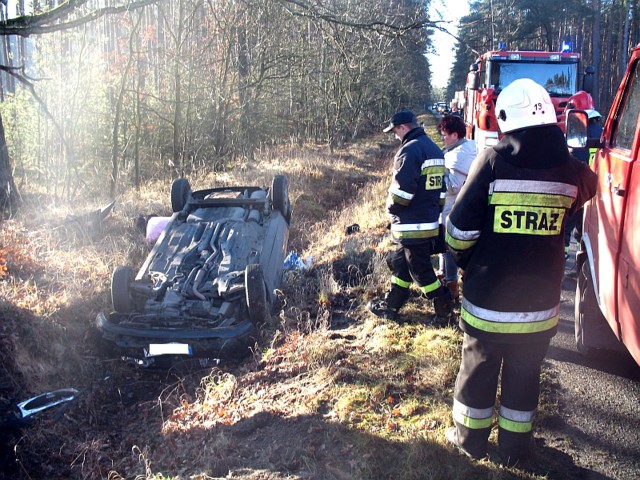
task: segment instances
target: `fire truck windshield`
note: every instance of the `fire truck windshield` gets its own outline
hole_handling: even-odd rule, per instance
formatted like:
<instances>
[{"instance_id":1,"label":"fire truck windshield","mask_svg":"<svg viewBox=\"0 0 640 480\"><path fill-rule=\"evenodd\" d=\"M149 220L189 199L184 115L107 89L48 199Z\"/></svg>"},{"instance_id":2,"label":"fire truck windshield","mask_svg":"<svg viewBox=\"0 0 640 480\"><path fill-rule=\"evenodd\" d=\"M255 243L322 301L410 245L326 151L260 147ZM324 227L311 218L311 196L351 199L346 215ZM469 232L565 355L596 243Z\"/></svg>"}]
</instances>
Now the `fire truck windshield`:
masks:
<instances>
[{"instance_id":1,"label":"fire truck windshield","mask_svg":"<svg viewBox=\"0 0 640 480\"><path fill-rule=\"evenodd\" d=\"M525 78L529 78L540 84L549 92L550 96L558 96L565 97L570 96L577 92L577 73L578 67L577 63L539 62L532 63L503 61L494 61L489 62L487 85L495 89L497 93L516 79Z\"/></svg>"}]
</instances>

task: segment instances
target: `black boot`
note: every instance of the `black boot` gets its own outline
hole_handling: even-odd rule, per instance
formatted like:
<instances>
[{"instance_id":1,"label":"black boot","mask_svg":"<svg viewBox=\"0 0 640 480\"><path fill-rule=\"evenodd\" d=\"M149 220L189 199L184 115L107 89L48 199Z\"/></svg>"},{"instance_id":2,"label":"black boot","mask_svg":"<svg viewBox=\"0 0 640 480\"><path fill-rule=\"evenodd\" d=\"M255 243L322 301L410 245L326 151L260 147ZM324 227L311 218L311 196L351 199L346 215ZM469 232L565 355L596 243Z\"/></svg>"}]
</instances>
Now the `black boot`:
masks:
<instances>
[{"instance_id":1,"label":"black boot","mask_svg":"<svg viewBox=\"0 0 640 480\"><path fill-rule=\"evenodd\" d=\"M454 326L457 324L453 310L453 300L451 292L446 288L441 288L441 294L433 298L433 306L435 313L431 320L430 324L438 326Z\"/></svg>"},{"instance_id":2,"label":"black boot","mask_svg":"<svg viewBox=\"0 0 640 480\"><path fill-rule=\"evenodd\" d=\"M394 320L398 320L398 311L405 303L409 296L409 289L400 287L393 285L390 291L388 291L383 299L372 300L367 304L366 308L375 315L379 317Z\"/></svg>"},{"instance_id":3,"label":"black boot","mask_svg":"<svg viewBox=\"0 0 640 480\"><path fill-rule=\"evenodd\" d=\"M387 302L383 299L374 299L367 303L366 307L370 312L379 317L391 320L397 320L398 314L397 309L393 309L388 306Z\"/></svg>"}]
</instances>

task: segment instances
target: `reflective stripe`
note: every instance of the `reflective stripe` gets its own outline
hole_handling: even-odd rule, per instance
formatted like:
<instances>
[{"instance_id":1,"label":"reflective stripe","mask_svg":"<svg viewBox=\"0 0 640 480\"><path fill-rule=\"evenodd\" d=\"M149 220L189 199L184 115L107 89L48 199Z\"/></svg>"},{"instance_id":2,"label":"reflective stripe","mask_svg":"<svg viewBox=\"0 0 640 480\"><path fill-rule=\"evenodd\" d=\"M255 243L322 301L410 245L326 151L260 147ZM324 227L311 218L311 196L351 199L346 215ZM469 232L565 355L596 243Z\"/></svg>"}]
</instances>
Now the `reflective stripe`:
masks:
<instances>
[{"instance_id":1,"label":"reflective stripe","mask_svg":"<svg viewBox=\"0 0 640 480\"><path fill-rule=\"evenodd\" d=\"M423 162L421 166L421 170L432 167L443 167L445 166L445 162L443 158L440 158L436 159L428 159ZM444 173L444 168L442 170Z\"/></svg>"},{"instance_id":2,"label":"reflective stripe","mask_svg":"<svg viewBox=\"0 0 640 480\"><path fill-rule=\"evenodd\" d=\"M420 239L438 237L438 230L424 231L392 231L392 236L395 240L410 239Z\"/></svg>"},{"instance_id":3,"label":"reflective stripe","mask_svg":"<svg viewBox=\"0 0 640 480\"><path fill-rule=\"evenodd\" d=\"M429 167L423 167L421 170L421 175L437 175L444 176L446 170L444 166L433 166Z\"/></svg>"},{"instance_id":4,"label":"reflective stripe","mask_svg":"<svg viewBox=\"0 0 640 480\"><path fill-rule=\"evenodd\" d=\"M534 193L527 193L497 192L489 197L489 204L496 205L540 206L570 208L573 203L574 198L561 195L544 194Z\"/></svg>"},{"instance_id":5,"label":"reflective stripe","mask_svg":"<svg viewBox=\"0 0 640 480\"><path fill-rule=\"evenodd\" d=\"M551 235L559 235L566 210L562 208L506 206L496 206L493 226L494 232L499 233L538 235L548 236Z\"/></svg>"},{"instance_id":6,"label":"reflective stripe","mask_svg":"<svg viewBox=\"0 0 640 480\"><path fill-rule=\"evenodd\" d=\"M555 182L528 180L520 180L498 179L491 183L489 189L490 196L495 192L533 193L559 195L575 198L578 190L577 186L559 182Z\"/></svg>"},{"instance_id":7,"label":"reflective stripe","mask_svg":"<svg viewBox=\"0 0 640 480\"><path fill-rule=\"evenodd\" d=\"M391 279L392 284L394 284L403 288L409 288L412 283L411 281L406 281L399 278L395 276L392 276Z\"/></svg>"},{"instance_id":8,"label":"reflective stripe","mask_svg":"<svg viewBox=\"0 0 640 480\"><path fill-rule=\"evenodd\" d=\"M499 414L506 419L518 422L532 422L536 412L536 410L528 411L522 411L509 408L501 405L499 410Z\"/></svg>"},{"instance_id":9,"label":"reflective stripe","mask_svg":"<svg viewBox=\"0 0 640 480\"><path fill-rule=\"evenodd\" d=\"M447 244L457 251L466 250L472 247L477 241L481 233L481 230L475 230L465 231L458 229L451 221L449 217L447 220L445 240Z\"/></svg>"},{"instance_id":10,"label":"reflective stripe","mask_svg":"<svg viewBox=\"0 0 640 480\"><path fill-rule=\"evenodd\" d=\"M396 204L407 206L410 204L410 201L398 196L394 195L395 194L390 194L391 201Z\"/></svg>"},{"instance_id":11,"label":"reflective stripe","mask_svg":"<svg viewBox=\"0 0 640 480\"><path fill-rule=\"evenodd\" d=\"M392 185L389 189L389 193L393 196L399 197L406 200L412 200L415 195L415 194L410 193L404 191L399 188L394 188Z\"/></svg>"},{"instance_id":12,"label":"reflective stripe","mask_svg":"<svg viewBox=\"0 0 640 480\"><path fill-rule=\"evenodd\" d=\"M548 330L556 326L559 320L559 305L553 308L547 310L530 312L511 312L495 311L476 306L470 302L467 298L463 298L461 310L461 316L466 323L480 330L493 333L534 333Z\"/></svg>"},{"instance_id":13,"label":"reflective stripe","mask_svg":"<svg viewBox=\"0 0 640 480\"><path fill-rule=\"evenodd\" d=\"M481 230L471 230L465 231L458 229L451 221L449 216L447 220L446 230L456 239L465 241L478 239L481 233Z\"/></svg>"},{"instance_id":14,"label":"reflective stripe","mask_svg":"<svg viewBox=\"0 0 640 480\"><path fill-rule=\"evenodd\" d=\"M479 429L490 428L492 424L494 411L493 407L482 409L480 409L469 407L454 399L453 406L453 417L456 422L463 425L468 428L473 429Z\"/></svg>"},{"instance_id":15,"label":"reflective stripe","mask_svg":"<svg viewBox=\"0 0 640 480\"><path fill-rule=\"evenodd\" d=\"M420 289L423 293L427 294L432 292L438 289L441 285L440 281L436 280L431 284L423 286L420 287Z\"/></svg>"},{"instance_id":16,"label":"reflective stripe","mask_svg":"<svg viewBox=\"0 0 640 480\"><path fill-rule=\"evenodd\" d=\"M391 224L391 230L396 232L417 231L421 231L438 230L439 226L439 222L432 222L428 223L406 224Z\"/></svg>"},{"instance_id":17,"label":"reflective stripe","mask_svg":"<svg viewBox=\"0 0 640 480\"><path fill-rule=\"evenodd\" d=\"M477 240L468 241L464 241L458 240L454 238L447 232L445 235L445 242L451 247L456 250L466 250L470 248L477 243Z\"/></svg>"},{"instance_id":18,"label":"reflective stripe","mask_svg":"<svg viewBox=\"0 0 640 480\"><path fill-rule=\"evenodd\" d=\"M499 412L498 424L502 428L509 431L517 433L526 433L532 431L533 419L536 411L523 411L515 410L502 406L501 405Z\"/></svg>"},{"instance_id":19,"label":"reflective stripe","mask_svg":"<svg viewBox=\"0 0 640 480\"><path fill-rule=\"evenodd\" d=\"M504 418L500 416L498 418L498 423L499 427L505 430L517 433L526 433L532 431L532 422L515 422Z\"/></svg>"}]
</instances>

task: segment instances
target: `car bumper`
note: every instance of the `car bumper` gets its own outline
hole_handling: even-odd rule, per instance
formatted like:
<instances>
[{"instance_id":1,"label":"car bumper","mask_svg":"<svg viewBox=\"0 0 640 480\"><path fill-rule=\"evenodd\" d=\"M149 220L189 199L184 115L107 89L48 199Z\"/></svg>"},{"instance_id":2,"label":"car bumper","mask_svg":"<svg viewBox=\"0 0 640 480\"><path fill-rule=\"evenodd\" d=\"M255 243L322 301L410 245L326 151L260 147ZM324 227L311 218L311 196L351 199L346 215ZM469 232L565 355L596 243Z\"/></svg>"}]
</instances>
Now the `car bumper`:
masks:
<instances>
[{"instance_id":1,"label":"car bumper","mask_svg":"<svg viewBox=\"0 0 640 480\"><path fill-rule=\"evenodd\" d=\"M153 350L152 345L177 344L187 347L184 354L197 357L218 358L239 358L246 355L248 348L254 343L257 334L255 326L249 321L244 321L236 325L230 326L196 330L187 328L138 328L121 325L111 321L104 312L99 312L96 319L96 325L105 340L110 342L121 349L123 354L148 357Z\"/></svg>"}]
</instances>

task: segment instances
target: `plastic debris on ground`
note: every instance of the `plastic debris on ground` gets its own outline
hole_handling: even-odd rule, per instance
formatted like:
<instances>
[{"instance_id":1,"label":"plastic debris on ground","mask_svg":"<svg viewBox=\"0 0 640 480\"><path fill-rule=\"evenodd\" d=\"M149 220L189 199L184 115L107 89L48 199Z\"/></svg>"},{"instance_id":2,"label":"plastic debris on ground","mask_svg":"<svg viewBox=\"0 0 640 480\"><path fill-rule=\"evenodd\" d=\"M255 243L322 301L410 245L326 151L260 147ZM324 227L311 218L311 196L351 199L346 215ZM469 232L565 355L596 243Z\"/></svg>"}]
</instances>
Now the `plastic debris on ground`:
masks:
<instances>
[{"instance_id":1,"label":"plastic debris on ground","mask_svg":"<svg viewBox=\"0 0 640 480\"><path fill-rule=\"evenodd\" d=\"M62 403L71 401L75 398L79 391L71 387L50 392L45 393L29 399L18 404L18 408L23 418L27 417L34 414Z\"/></svg>"},{"instance_id":2,"label":"plastic debris on ground","mask_svg":"<svg viewBox=\"0 0 640 480\"><path fill-rule=\"evenodd\" d=\"M313 264L313 258L310 256L303 260L295 251L291 251L287 256L284 261L284 269L292 271L299 271L308 270Z\"/></svg>"},{"instance_id":3,"label":"plastic debris on ground","mask_svg":"<svg viewBox=\"0 0 640 480\"><path fill-rule=\"evenodd\" d=\"M146 228L146 241L151 243L155 243L158 239L168 223L171 219L171 217L163 217L157 216L155 217L149 218Z\"/></svg>"}]
</instances>

